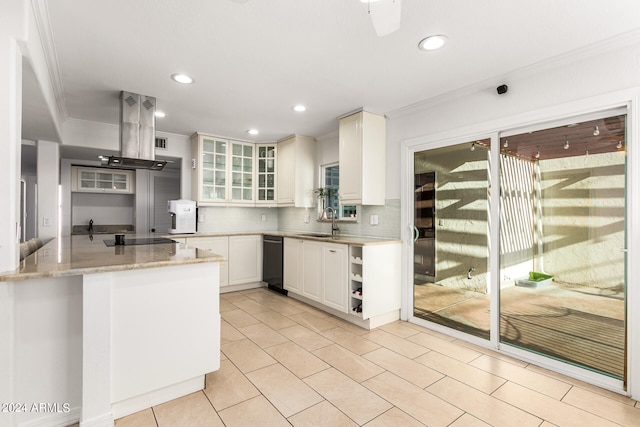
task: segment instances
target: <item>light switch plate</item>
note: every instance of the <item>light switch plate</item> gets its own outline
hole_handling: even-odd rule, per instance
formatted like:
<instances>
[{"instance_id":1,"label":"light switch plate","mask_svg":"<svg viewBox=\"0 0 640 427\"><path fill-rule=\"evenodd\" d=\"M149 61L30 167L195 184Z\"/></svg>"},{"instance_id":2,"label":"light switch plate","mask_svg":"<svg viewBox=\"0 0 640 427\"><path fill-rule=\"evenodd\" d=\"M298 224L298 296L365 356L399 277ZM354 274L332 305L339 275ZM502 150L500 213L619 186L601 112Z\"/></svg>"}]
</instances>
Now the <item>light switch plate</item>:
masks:
<instances>
[{"instance_id":1,"label":"light switch plate","mask_svg":"<svg viewBox=\"0 0 640 427\"><path fill-rule=\"evenodd\" d=\"M310 221L310 215L305 215L304 218L304 223L309 223Z\"/></svg>"},{"instance_id":2,"label":"light switch plate","mask_svg":"<svg viewBox=\"0 0 640 427\"><path fill-rule=\"evenodd\" d=\"M267 215L263 213L262 215L261 213L261 220L262 222L266 222L267 220Z\"/></svg>"}]
</instances>

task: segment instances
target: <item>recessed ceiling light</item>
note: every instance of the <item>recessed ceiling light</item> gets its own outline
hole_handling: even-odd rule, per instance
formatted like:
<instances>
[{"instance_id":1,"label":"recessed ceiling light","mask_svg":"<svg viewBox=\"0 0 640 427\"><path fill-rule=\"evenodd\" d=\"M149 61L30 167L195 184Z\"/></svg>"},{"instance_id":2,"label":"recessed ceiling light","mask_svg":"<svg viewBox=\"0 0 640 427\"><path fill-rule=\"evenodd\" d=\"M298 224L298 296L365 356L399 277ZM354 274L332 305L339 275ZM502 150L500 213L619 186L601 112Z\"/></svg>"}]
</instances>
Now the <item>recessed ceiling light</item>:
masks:
<instances>
[{"instance_id":1,"label":"recessed ceiling light","mask_svg":"<svg viewBox=\"0 0 640 427\"><path fill-rule=\"evenodd\" d=\"M258 135L259 133L260 132L256 129L250 129L246 132L252 135Z\"/></svg>"},{"instance_id":2,"label":"recessed ceiling light","mask_svg":"<svg viewBox=\"0 0 640 427\"><path fill-rule=\"evenodd\" d=\"M166 113L165 113L161 111L156 111L155 114L155 116L159 118L163 118L166 117Z\"/></svg>"},{"instance_id":3,"label":"recessed ceiling light","mask_svg":"<svg viewBox=\"0 0 640 427\"><path fill-rule=\"evenodd\" d=\"M181 74L177 73L179 74L172 74L171 77L173 80L179 83L185 84L189 84L194 83L194 79L189 76L185 74Z\"/></svg>"},{"instance_id":4,"label":"recessed ceiling light","mask_svg":"<svg viewBox=\"0 0 640 427\"><path fill-rule=\"evenodd\" d=\"M443 35L434 35L425 38L419 42L418 47L423 50L436 50L442 47L447 42L447 37Z\"/></svg>"},{"instance_id":5,"label":"recessed ceiling light","mask_svg":"<svg viewBox=\"0 0 640 427\"><path fill-rule=\"evenodd\" d=\"M304 105L298 104L291 108L295 111L298 112L302 112L306 111L306 107Z\"/></svg>"}]
</instances>

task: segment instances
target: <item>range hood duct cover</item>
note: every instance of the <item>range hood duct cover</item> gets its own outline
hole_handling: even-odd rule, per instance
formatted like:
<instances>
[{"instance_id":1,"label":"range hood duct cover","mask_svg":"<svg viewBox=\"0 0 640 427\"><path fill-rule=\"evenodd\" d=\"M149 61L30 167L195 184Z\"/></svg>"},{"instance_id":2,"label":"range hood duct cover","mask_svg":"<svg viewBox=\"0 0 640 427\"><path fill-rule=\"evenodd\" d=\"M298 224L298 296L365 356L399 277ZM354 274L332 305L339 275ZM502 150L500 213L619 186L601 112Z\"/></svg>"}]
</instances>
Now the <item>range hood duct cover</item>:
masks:
<instances>
[{"instance_id":1,"label":"range hood duct cover","mask_svg":"<svg viewBox=\"0 0 640 427\"><path fill-rule=\"evenodd\" d=\"M167 162L155 160L155 120L156 98L124 91L120 92L120 136L121 156L109 156L108 165L112 167L142 169L162 170Z\"/></svg>"}]
</instances>

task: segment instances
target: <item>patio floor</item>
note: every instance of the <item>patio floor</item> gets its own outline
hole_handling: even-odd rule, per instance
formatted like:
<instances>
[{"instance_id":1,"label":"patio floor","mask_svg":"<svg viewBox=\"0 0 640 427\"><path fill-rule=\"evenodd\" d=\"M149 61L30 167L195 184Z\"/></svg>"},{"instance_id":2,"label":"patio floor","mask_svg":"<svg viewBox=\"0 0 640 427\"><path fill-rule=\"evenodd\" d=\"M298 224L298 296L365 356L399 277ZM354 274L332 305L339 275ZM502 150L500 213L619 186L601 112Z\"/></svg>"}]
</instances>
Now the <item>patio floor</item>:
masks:
<instances>
[{"instance_id":1,"label":"patio floor","mask_svg":"<svg viewBox=\"0 0 640 427\"><path fill-rule=\"evenodd\" d=\"M624 378L625 355L624 350L625 333L624 320L624 301L620 295L606 295L594 294L592 289L575 287L569 288L554 284L545 288L535 289L513 286L501 290L501 314L500 319L501 341L516 346L575 364L618 378ZM414 286L414 314L418 317L489 340L489 295L461 289L447 288L433 283Z\"/></svg>"}]
</instances>

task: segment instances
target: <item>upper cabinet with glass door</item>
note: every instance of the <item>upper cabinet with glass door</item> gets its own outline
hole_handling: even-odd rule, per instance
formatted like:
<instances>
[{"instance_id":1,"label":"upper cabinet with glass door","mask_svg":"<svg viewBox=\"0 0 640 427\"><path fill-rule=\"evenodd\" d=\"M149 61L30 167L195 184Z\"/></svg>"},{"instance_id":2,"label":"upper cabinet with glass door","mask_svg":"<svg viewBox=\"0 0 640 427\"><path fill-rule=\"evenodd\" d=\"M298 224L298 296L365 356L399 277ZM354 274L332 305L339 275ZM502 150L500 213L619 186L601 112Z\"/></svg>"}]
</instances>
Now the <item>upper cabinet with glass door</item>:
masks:
<instances>
[{"instance_id":1,"label":"upper cabinet with glass door","mask_svg":"<svg viewBox=\"0 0 640 427\"><path fill-rule=\"evenodd\" d=\"M256 204L276 204L276 164L277 160L276 155L276 144L261 144L256 146L257 170L257 191Z\"/></svg>"},{"instance_id":2,"label":"upper cabinet with glass door","mask_svg":"<svg viewBox=\"0 0 640 427\"><path fill-rule=\"evenodd\" d=\"M191 138L191 148L194 155L192 175L192 197L201 205L223 205L231 203L246 204L252 204L254 200L253 166L254 148L253 144L232 141L202 134L194 134Z\"/></svg>"},{"instance_id":3,"label":"upper cabinet with glass door","mask_svg":"<svg viewBox=\"0 0 640 427\"><path fill-rule=\"evenodd\" d=\"M130 194L134 193L133 171L125 170L117 170L102 168L78 167L72 167L72 191L77 192L110 193Z\"/></svg>"}]
</instances>

